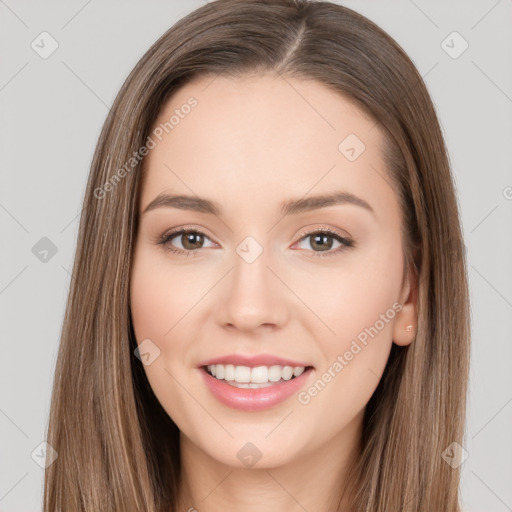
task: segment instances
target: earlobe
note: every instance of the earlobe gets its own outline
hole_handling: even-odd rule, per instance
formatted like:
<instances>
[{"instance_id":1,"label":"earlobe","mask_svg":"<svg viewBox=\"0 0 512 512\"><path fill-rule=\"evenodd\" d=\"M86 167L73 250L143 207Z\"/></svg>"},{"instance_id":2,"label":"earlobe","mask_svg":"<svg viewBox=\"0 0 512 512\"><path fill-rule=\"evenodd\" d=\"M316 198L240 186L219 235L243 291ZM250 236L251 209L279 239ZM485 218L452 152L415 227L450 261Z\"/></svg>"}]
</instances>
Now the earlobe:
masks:
<instances>
[{"instance_id":1,"label":"earlobe","mask_svg":"<svg viewBox=\"0 0 512 512\"><path fill-rule=\"evenodd\" d=\"M418 284L414 273L410 271L402 293L401 299L402 308L395 318L393 333L393 340L397 345L406 346L413 342L416 336L418 320L417 315L417 308Z\"/></svg>"},{"instance_id":2,"label":"earlobe","mask_svg":"<svg viewBox=\"0 0 512 512\"><path fill-rule=\"evenodd\" d=\"M410 344L414 341L416 334L416 325L411 324L404 326L400 322L400 325L396 324L394 329L393 342L400 346L406 346Z\"/></svg>"}]
</instances>

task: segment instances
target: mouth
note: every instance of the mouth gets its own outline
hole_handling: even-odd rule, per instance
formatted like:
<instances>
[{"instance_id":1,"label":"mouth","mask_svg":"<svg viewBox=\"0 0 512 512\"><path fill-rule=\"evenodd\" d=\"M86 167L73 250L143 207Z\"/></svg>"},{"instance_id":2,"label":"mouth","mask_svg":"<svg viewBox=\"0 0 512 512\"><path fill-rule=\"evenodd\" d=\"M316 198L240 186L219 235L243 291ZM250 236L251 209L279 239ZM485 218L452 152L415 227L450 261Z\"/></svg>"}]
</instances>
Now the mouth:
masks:
<instances>
[{"instance_id":1,"label":"mouth","mask_svg":"<svg viewBox=\"0 0 512 512\"><path fill-rule=\"evenodd\" d=\"M218 364L203 365L199 369L206 386L213 396L222 404L234 409L249 412L261 411L275 407L284 402L306 385L314 371L314 366L302 366L278 365L242 366L231 364Z\"/></svg>"},{"instance_id":2,"label":"mouth","mask_svg":"<svg viewBox=\"0 0 512 512\"><path fill-rule=\"evenodd\" d=\"M295 379L313 367L309 366L289 366L275 365L267 366L263 365L254 367L244 366L239 366L231 364L214 364L201 367L207 374L216 379L224 382L234 387L241 389L258 389L268 387Z\"/></svg>"}]
</instances>

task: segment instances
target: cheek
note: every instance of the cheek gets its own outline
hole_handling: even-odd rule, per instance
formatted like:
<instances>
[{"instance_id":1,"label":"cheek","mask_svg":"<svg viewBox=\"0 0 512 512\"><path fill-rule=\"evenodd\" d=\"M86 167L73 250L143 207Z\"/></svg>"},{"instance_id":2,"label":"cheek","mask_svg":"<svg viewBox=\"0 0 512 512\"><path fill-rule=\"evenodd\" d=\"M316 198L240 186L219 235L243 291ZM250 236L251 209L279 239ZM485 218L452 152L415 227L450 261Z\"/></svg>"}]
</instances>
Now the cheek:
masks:
<instances>
[{"instance_id":1,"label":"cheek","mask_svg":"<svg viewBox=\"0 0 512 512\"><path fill-rule=\"evenodd\" d=\"M365 406L376 388L386 365L391 347L394 320L401 307L398 302L403 266L400 243L377 244L363 256L360 255L331 277L329 290L324 299L316 301L316 307L323 312L326 322L336 334L323 338L320 342L324 355L323 363L317 372L313 386L305 390L299 400L313 414L321 415L322 411L330 410L332 420L326 428L333 428L353 417Z\"/></svg>"},{"instance_id":2,"label":"cheek","mask_svg":"<svg viewBox=\"0 0 512 512\"><path fill-rule=\"evenodd\" d=\"M166 265L164 260L148 248L142 247L137 249L132 269L130 289L132 321L138 343L146 338L154 339L160 345L172 337L172 331L194 302L194 298L198 291L192 286L187 286L187 281L182 272Z\"/></svg>"},{"instance_id":3,"label":"cheek","mask_svg":"<svg viewBox=\"0 0 512 512\"><path fill-rule=\"evenodd\" d=\"M147 339L156 345L159 356L149 365L145 365L144 369L155 392L159 397L159 390L167 389L167 393L174 387L171 375L176 374L176 361L187 361L186 337L181 330L186 328L186 313L193 301L192 292L181 282L175 272L171 272L160 263L148 249L140 248L136 252L131 275L130 292L131 299L130 303L132 320L136 340L138 344Z\"/></svg>"},{"instance_id":4,"label":"cheek","mask_svg":"<svg viewBox=\"0 0 512 512\"><path fill-rule=\"evenodd\" d=\"M157 340L163 339L166 331L171 327L173 307L173 295L169 293L164 279L157 279L154 273L153 273L145 267L139 270L135 269L132 275L131 292L131 308L133 325L137 341L139 342L146 338Z\"/></svg>"},{"instance_id":5,"label":"cheek","mask_svg":"<svg viewBox=\"0 0 512 512\"><path fill-rule=\"evenodd\" d=\"M330 333L325 329L329 343L326 347L331 354L342 349L361 333L364 339L365 330L377 324L378 331L382 331L383 337L390 336L393 320L400 307L396 302L399 298L403 267L403 261L400 242L394 243L389 240L385 243L375 243L366 250L347 254L345 259L341 258L339 265L318 272L314 279L303 280L301 294L308 299L308 304L330 329ZM381 322L382 315L384 315L384 326Z\"/></svg>"},{"instance_id":6,"label":"cheek","mask_svg":"<svg viewBox=\"0 0 512 512\"><path fill-rule=\"evenodd\" d=\"M131 275L130 292L131 299L130 303L132 320L135 336L138 344L149 338L158 348L160 354L151 363L143 367L151 387L163 408L180 429L186 428L186 420L183 411L188 411L190 407L190 399L178 384L188 380L184 363L188 362L187 337L180 329L186 329L186 313L194 302L194 295L180 279L180 274L163 267L151 253L143 248L139 248L136 252Z\"/></svg>"}]
</instances>

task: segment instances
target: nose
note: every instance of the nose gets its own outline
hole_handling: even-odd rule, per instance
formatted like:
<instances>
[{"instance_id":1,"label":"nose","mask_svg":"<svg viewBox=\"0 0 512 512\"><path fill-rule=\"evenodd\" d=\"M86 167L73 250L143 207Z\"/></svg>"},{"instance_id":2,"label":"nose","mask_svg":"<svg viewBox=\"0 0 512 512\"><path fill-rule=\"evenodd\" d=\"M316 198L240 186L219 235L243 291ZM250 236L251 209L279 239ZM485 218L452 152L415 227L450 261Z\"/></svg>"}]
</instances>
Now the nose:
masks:
<instances>
[{"instance_id":1,"label":"nose","mask_svg":"<svg viewBox=\"0 0 512 512\"><path fill-rule=\"evenodd\" d=\"M289 309L290 293L279 277L271 262L271 258L267 257L268 252L264 250L254 261L249 262L237 254L234 255L233 267L224 280L221 297L219 297L218 321L225 327L245 332L251 332L260 329L278 329L283 327L288 320L290 313Z\"/></svg>"}]
</instances>

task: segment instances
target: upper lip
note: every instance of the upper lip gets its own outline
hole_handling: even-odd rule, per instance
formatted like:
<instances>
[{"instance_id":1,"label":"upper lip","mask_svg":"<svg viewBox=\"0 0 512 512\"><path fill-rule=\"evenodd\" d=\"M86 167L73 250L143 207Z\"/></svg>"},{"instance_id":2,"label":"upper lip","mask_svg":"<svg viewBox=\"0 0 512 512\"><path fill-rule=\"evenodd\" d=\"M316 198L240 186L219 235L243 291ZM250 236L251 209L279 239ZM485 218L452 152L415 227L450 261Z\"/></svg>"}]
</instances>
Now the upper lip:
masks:
<instances>
[{"instance_id":1,"label":"upper lip","mask_svg":"<svg viewBox=\"0 0 512 512\"><path fill-rule=\"evenodd\" d=\"M262 354L251 356L239 354L228 354L230 355L221 356L207 360L199 364L200 367L218 364L231 364L235 366L246 366L250 367L265 366L271 366L275 365L297 367L305 367L312 366L306 363L276 356L268 354Z\"/></svg>"}]
</instances>

